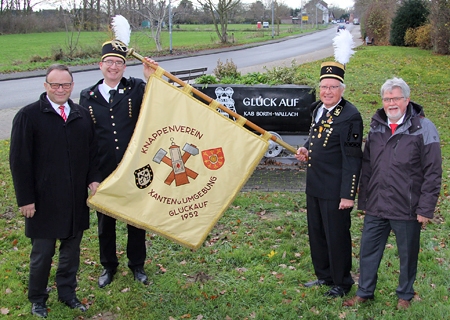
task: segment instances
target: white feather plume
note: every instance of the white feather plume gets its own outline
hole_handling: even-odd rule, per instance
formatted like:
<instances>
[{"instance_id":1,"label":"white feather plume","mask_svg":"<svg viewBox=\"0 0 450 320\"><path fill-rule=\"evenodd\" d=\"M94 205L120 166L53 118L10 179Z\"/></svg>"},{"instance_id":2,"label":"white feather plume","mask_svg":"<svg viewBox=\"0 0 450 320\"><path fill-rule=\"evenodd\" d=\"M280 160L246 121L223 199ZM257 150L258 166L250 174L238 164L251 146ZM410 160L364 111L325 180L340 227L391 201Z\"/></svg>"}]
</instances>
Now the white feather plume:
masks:
<instances>
[{"instance_id":1,"label":"white feather plume","mask_svg":"<svg viewBox=\"0 0 450 320\"><path fill-rule=\"evenodd\" d=\"M127 47L129 44L130 40L131 28L126 18L121 15L116 15L116 16L112 18L112 23L111 23L115 38L115 39L119 40L125 44Z\"/></svg>"},{"instance_id":2,"label":"white feather plume","mask_svg":"<svg viewBox=\"0 0 450 320\"><path fill-rule=\"evenodd\" d=\"M341 30L338 35L333 38L334 52L335 61L345 65L349 62L350 57L356 52L351 49L355 48L355 44L352 37L351 33L347 30Z\"/></svg>"}]
</instances>

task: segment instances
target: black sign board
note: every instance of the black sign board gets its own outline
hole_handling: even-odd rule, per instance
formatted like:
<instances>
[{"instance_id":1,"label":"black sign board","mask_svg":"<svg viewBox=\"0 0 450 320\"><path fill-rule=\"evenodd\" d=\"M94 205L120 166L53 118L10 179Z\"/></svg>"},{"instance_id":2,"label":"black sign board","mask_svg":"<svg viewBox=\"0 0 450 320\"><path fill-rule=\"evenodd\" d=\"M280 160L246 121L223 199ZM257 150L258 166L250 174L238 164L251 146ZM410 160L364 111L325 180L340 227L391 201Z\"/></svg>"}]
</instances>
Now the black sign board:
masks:
<instances>
[{"instance_id":1,"label":"black sign board","mask_svg":"<svg viewBox=\"0 0 450 320\"><path fill-rule=\"evenodd\" d=\"M315 93L314 89L308 86L294 85L280 85L276 86L262 85L225 85L227 84L203 85L200 84L192 86L200 91L267 131L272 131L282 134L308 134L311 122L310 106L315 100Z\"/></svg>"}]
</instances>

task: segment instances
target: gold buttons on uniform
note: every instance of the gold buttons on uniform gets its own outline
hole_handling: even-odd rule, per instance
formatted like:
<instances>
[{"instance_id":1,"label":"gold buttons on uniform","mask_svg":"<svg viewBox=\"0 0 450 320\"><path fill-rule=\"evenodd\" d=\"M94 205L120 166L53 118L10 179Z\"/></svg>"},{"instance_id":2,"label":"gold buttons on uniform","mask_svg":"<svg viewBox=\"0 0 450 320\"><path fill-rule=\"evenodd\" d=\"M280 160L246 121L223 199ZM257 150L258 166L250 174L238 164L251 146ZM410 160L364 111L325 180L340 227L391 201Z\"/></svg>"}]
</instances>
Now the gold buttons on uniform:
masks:
<instances>
[{"instance_id":1,"label":"gold buttons on uniform","mask_svg":"<svg viewBox=\"0 0 450 320\"><path fill-rule=\"evenodd\" d=\"M94 123L96 123L96 119L94 114L92 106L90 106L88 107L90 115Z\"/></svg>"},{"instance_id":2,"label":"gold buttons on uniform","mask_svg":"<svg viewBox=\"0 0 450 320\"><path fill-rule=\"evenodd\" d=\"M356 176L357 175L353 175L352 178L352 185L350 194L352 197L355 193Z\"/></svg>"},{"instance_id":3,"label":"gold buttons on uniform","mask_svg":"<svg viewBox=\"0 0 450 320\"><path fill-rule=\"evenodd\" d=\"M129 109L129 117L132 118L132 102L131 98L128 99Z\"/></svg>"}]
</instances>

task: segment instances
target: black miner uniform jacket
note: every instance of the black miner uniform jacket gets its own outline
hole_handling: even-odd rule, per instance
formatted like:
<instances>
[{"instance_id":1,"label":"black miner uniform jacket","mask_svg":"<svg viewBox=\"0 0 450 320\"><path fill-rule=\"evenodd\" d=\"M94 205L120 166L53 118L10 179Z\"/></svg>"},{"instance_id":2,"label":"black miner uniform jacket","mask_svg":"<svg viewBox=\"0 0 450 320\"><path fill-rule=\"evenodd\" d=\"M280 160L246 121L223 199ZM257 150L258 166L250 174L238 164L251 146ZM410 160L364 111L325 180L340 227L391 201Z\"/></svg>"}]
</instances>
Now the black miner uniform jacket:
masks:
<instances>
[{"instance_id":1,"label":"black miner uniform jacket","mask_svg":"<svg viewBox=\"0 0 450 320\"><path fill-rule=\"evenodd\" d=\"M113 172L121 161L125 151L132 136L138 118L146 84L143 80L131 77L128 79L122 78L119 84L115 95L114 100L111 104L107 102L99 91L98 86L104 81L101 80L93 86L85 89L81 91L79 104L88 109L95 126L98 137L100 168L103 180Z\"/></svg>"},{"instance_id":2,"label":"black miner uniform jacket","mask_svg":"<svg viewBox=\"0 0 450 320\"><path fill-rule=\"evenodd\" d=\"M312 122L309 137L304 147L308 149L308 160L306 190L306 194L311 196L329 200L347 199L354 200L357 190L362 160L362 144L363 124L361 116L356 107L349 102L342 98L338 105L332 110L326 120L315 123L315 118L322 105L321 101L316 102L310 107L313 109L312 116Z\"/></svg>"}]
</instances>

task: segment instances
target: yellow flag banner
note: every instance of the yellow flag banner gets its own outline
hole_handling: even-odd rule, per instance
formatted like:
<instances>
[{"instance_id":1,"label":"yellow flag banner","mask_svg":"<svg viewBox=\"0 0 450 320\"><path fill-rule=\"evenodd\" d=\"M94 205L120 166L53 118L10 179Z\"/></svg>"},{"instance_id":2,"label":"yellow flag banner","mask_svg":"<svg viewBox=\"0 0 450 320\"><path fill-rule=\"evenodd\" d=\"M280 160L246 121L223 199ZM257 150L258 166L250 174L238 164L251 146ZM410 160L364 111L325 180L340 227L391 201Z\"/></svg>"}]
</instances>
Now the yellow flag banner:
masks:
<instances>
[{"instance_id":1,"label":"yellow flag banner","mask_svg":"<svg viewBox=\"0 0 450 320\"><path fill-rule=\"evenodd\" d=\"M268 141L217 112L213 103L210 107L191 96L187 86L182 90L156 76L151 76L148 82L140 114L134 133L123 158L116 170L100 184L95 195L88 200L89 206L103 213L140 228L152 231L191 249L198 249L219 219L251 175L268 148Z\"/></svg>"}]
</instances>

